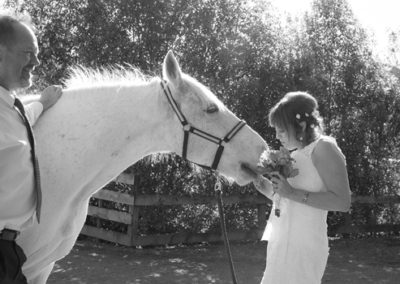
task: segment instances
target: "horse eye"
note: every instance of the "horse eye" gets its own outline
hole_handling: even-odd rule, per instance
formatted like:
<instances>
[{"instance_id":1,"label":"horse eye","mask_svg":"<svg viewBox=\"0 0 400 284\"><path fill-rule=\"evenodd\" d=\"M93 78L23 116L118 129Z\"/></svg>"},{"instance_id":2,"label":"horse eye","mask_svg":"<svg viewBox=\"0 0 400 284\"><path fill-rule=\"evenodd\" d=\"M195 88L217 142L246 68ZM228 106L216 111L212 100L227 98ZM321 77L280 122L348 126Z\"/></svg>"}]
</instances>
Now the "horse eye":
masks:
<instances>
[{"instance_id":1,"label":"horse eye","mask_svg":"<svg viewBox=\"0 0 400 284\"><path fill-rule=\"evenodd\" d=\"M206 110L206 112L210 114L213 113L218 112L219 109L218 108L216 105L213 105L209 106Z\"/></svg>"}]
</instances>

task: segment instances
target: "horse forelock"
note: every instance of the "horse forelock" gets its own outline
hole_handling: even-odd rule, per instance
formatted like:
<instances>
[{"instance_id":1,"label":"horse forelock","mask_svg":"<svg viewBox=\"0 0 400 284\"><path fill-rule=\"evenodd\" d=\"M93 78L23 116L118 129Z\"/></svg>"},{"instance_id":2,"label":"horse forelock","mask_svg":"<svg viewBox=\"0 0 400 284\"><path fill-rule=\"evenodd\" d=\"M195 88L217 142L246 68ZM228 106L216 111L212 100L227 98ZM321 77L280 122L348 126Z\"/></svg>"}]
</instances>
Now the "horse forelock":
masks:
<instances>
[{"instance_id":1,"label":"horse forelock","mask_svg":"<svg viewBox=\"0 0 400 284\"><path fill-rule=\"evenodd\" d=\"M149 81L151 77L142 73L140 70L131 65L122 66L118 65L117 66L113 66L97 68L91 68L80 66L74 66L69 69L67 78L64 82L65 88L85 88L93 86L99 87L103 86L118 85L138 85Z\"/></svg>"}]
</instances>

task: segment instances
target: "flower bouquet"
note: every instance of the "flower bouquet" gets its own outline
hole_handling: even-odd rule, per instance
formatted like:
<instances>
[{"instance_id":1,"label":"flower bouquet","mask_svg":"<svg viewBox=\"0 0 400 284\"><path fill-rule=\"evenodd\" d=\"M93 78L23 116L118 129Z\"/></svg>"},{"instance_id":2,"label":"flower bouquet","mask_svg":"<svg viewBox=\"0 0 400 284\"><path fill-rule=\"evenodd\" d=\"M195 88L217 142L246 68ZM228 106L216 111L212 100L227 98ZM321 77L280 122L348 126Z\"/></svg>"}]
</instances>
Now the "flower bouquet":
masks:
<instances>
[{"instance_id":1,"label":"flower bouquet","mask_svg":"<svg viewBox=\"0 0 400 284\"><path fill-rule=\"evenodd\" d=\"M290 151L284 147L280 147L280 149L278 150L267 149L261 154L259 162L258 167L260 174L265 175L269 178L271 177L271 173L275 172L279 172L284 178L293 178L299 174L299 170L293 167L295 161L290 155ZM278 218L280 215L280 210L279 205L280 201L280 197L278 194L275 200L275 214Z\"/></svg>"}]
</instances>

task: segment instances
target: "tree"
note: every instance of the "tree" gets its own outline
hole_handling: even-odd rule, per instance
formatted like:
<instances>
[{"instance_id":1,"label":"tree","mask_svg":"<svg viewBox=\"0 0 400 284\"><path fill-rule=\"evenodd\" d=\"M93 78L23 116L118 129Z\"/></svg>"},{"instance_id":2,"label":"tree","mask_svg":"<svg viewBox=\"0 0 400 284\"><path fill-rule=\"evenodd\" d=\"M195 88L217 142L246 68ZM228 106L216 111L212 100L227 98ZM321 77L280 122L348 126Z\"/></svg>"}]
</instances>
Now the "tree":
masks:
<instances>
[{"instance_id":1,"label":"tree","mask_svg":"<svg viewBox=\"0 0 400 284\"><path fill-rule=\"evenodd\" d=\"M307 80L302 85L315 95L321 103L321 110L326 119L327 131L337 137L339 143L347 158L351 187L354 193L360 195L372 195L376 196L386 194L395 188L396 181L393 177L395 169L387 163L397 152L399 133L397 129L399 105L398 84L391 80L381 64L372 57L372 50L369 40L362 28L358 26L345 0L336 1L316 0L313 4L312 12L305 17L306 30L305 35L306 49L301 52L302 62L308 62L310 66L302 70L306 71Z\"/></svg>"}]
</instances>

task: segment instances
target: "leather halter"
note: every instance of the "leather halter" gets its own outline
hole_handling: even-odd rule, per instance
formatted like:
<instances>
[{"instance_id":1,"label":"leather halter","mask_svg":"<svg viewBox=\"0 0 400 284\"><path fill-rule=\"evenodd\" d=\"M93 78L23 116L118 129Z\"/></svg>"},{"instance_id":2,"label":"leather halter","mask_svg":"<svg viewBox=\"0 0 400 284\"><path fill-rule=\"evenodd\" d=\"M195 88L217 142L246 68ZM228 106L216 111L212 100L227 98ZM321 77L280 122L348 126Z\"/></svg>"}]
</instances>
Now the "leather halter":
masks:
<instances>
[{"instance_id":1,"label":"leather halter","mask_svg":"<svg viewBox=\"0 0 400 284\"><path fill-rule=\"evenodd\" d=\"M172 95L171 91L169 87L165 81L160 81L161 86L171 106L178 118L182 125L184 133L183 147L182 152L182 158L187 159L187 154L189 138L189 134L191 133L211 142L219 146L215 155L214 160L211 166L202 165L198 164L200 166L207 169L216 170L220 161L224 148L225 144L231 141L236 134L246 125L246 121L240 120L222 139L208 133L197 128L193 126L188 122L178 106Z\"/></svg>"}]
</instances>

